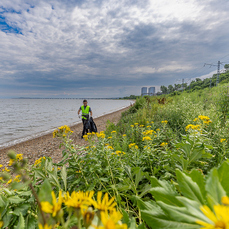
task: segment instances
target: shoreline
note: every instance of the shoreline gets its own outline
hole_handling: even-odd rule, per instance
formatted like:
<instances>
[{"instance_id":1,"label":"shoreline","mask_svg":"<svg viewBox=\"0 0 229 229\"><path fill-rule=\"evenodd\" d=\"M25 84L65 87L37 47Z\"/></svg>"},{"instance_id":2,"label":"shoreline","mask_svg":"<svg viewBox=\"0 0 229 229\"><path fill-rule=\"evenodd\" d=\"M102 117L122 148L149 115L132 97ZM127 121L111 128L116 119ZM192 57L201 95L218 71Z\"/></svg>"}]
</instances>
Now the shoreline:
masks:
<instances>
[{"instance_id":1,"label":"shoreline","mask_svg":"<svg viewBox=\"0 0 229 229\"><path fill-rule=\"evenodd\" d=\"M21 142L10 146L8 146L0 149L0 162L3 166L7 166L9 160L7 156L7 151L12 150L19 154L23 154L23 157L28 158L29 163L34 163L34 161L43 156L51 157L55 163L61 160L63 147L59 149L59 144L61 143L60 139L53 138L52 132ZM98 117L94 118L94 120L97 126L98 132L103 131L106 129L107 120L116 124L117 124L121 117L121 113L128 109L131 105L124 108L102 115ZM81 121L81 123L77 123L73 125L69 125L72 131L74 131L71 137L73 144L80 146L84 146L88 143L85 140L81 139L81 134L83 126Z\"/></svg>"},{"instance_id":2,"label":"shoreline","mask_svg":"<svg viewBox=\"0 0 229 229\"><path fill-rule=\"evenodd\" d=\"M26 135L26 136L11 140L4 143L0 144L0 151L5 149L8 148L12 147L21 143L29 141L34 139L37 138L53 133L53 131L59 127L58 125L57 127L48 129L49 130L44 130L40 132L34 133L30 135ZM124 109L133 105L134 103L134 101L131 101L130 105L126 106L123 106L123 107L108 111L96 116L93 116L93 119L99 118L108 114L110 114L120 110ZM67 125L70 127L75 126L81 123L82 121L81 119L78 121L67 124L66 123L62 125Z\"/></svg>"}]
</instances>

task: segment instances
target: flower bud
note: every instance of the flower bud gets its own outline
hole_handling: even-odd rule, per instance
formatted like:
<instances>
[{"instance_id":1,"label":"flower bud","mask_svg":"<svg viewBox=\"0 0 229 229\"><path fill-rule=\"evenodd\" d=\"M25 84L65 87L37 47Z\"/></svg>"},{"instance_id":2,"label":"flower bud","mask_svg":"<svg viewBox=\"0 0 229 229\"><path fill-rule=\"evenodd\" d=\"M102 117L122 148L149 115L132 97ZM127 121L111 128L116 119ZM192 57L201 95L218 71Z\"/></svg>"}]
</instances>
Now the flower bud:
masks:
<instances>
[{"instance_id":1,"label":"flower bud","mask_svg":"<svg viewBox=\"0 0 229 229\"><path fill-rule=\"evenodd\" d=\"M16 159L16 155L14 151L10 150L7 155L8 155L9 158L15 160Z\"/></svg>"}]
</instances>

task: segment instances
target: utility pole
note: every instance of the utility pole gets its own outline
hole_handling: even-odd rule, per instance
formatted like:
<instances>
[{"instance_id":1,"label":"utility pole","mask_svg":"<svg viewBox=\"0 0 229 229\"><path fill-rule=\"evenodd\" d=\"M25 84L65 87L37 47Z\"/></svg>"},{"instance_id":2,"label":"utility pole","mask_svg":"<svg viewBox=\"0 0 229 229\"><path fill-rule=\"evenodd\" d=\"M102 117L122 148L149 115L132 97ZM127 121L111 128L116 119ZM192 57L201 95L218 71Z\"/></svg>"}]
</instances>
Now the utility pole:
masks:
<instances>
[{"instance_id":1,"label":"utility pole","mask_svg":"<svg viewBox=\"0 0 229 229\"><path fill-rule=\"evenodd\" d=\"M217 65L211 64L209 64L205 63L204 66L206 65L210 65L210 67L213 66L217 66L217 74L216 87L219 83L219 79L220 71L220 64L224 64L221 62L219 60ZM211 86L211 83L210 84Z\"/></svg>"}]
</instances>

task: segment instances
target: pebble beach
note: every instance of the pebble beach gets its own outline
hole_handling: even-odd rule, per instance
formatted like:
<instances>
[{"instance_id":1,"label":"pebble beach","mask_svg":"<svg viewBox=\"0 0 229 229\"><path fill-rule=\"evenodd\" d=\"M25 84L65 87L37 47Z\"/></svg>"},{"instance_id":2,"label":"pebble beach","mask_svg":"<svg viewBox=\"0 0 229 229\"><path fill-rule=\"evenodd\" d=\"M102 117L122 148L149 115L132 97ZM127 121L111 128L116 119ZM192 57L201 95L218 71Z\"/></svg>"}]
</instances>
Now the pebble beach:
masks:
<instances>
[{"instance_id":1,"label":"pebble beach","mask_svg":"<svg viewBox=\"0 0 229 229\"><path fill-rule=\"evenodd\" d=\"M3 166L7 166L9 160L7 154L8 151L12 150L19 154L23 154L23 157L28 159L30 164L36 162L34 161L43 156L48 157L52 157L54 163L61 161L63 147L59 149L59 146L61 142L59 139L53 137L52 133L50 133L24 142L11 146L0 149L0 162ZM97 126L98 132L103 131L106 129L107 120L116 124L117 124L121 117L122 112L128 109L130 107L127 107L109 114L104 115L94 119ZM70 127L73 132L71 139L73 140L73 144L80 146L85 146L88 142L81 138L82 128L83 128L82 123L74 125Z\"/></svg>"}]
</instances>

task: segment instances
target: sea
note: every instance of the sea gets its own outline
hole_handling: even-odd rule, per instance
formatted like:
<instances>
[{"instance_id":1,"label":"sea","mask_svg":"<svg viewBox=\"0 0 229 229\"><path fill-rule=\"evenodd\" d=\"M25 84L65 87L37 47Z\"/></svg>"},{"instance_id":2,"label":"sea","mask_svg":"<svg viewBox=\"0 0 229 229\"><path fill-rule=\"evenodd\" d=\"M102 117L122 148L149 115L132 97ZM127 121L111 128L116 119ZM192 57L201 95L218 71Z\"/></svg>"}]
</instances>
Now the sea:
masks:
<instances>
[{"instance_id":1,"label":"sea","mask_svg":"<svg viewBox=\"0 0 229 229\"><path fill-rule=\"evenodd\" d=\"M81 119L77 115L78 110L82 104L82 99L0 99L0 149L9 146L50 133L59 126L66 125L74 125L81 122ZM108 114L126 107L134 103L130 100L94 99L89 99L87 104L91 107L93 114L93 118Z\"/></svg>"}]
</instances>

